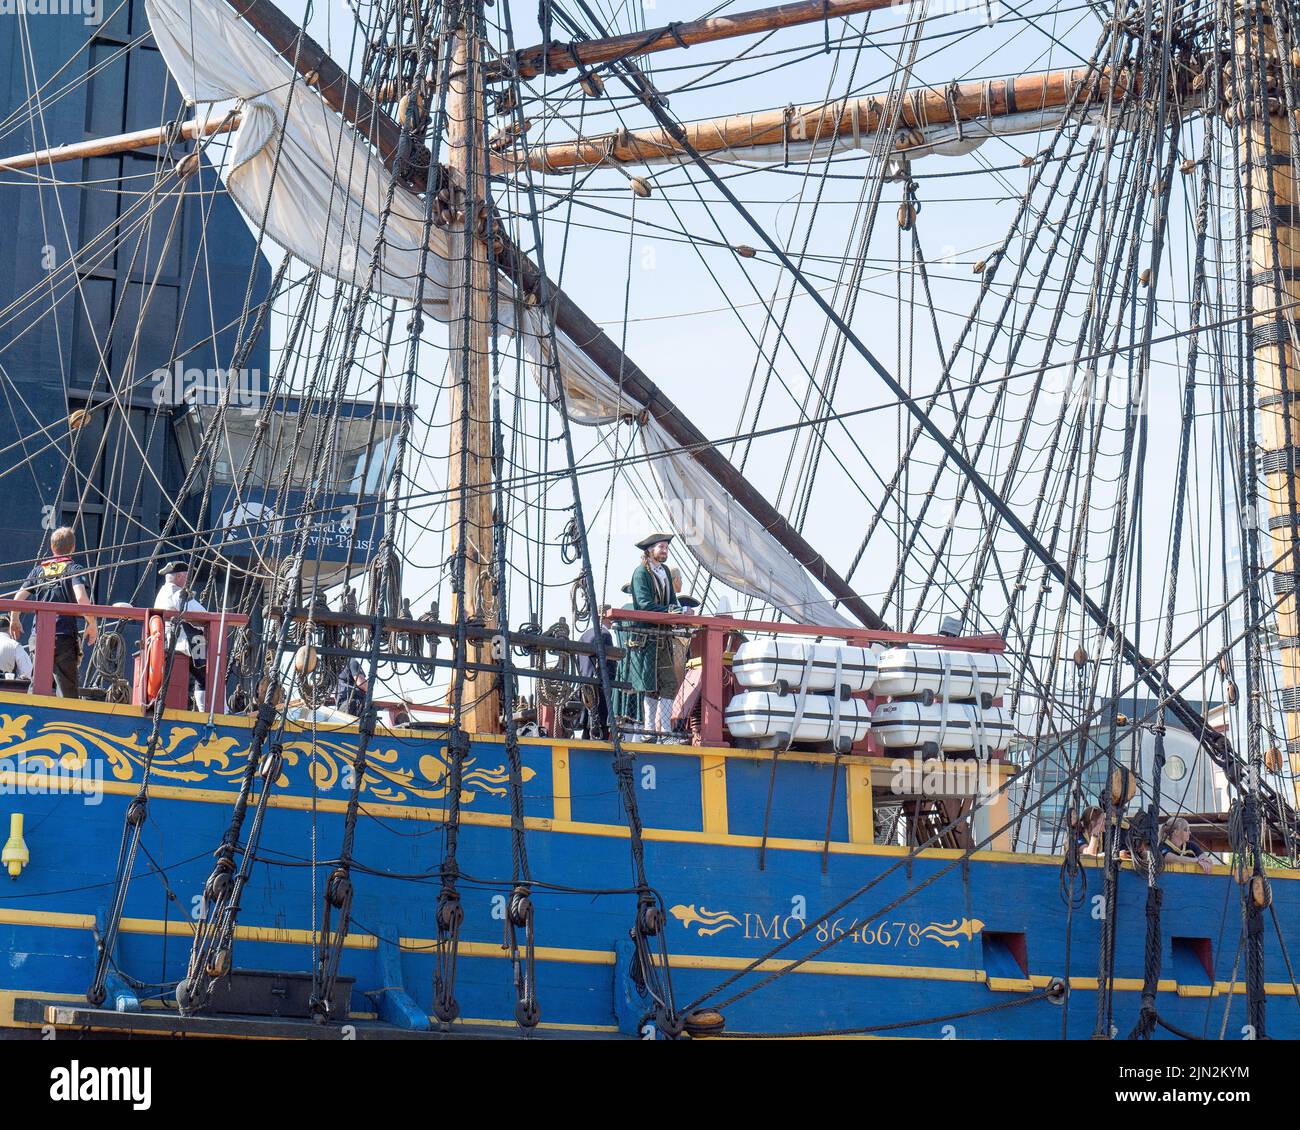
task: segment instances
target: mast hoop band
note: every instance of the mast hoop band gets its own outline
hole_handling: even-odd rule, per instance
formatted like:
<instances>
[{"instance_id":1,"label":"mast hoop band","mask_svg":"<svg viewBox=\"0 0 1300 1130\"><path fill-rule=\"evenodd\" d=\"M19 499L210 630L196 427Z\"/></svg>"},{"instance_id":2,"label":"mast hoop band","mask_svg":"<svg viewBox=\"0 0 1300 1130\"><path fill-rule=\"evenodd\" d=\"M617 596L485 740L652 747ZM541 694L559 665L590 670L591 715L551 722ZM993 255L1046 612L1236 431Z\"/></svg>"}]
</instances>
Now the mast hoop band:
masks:
<instances>
[{"instance_id":1,"label":"mast hoop band","mask_svg":"<svg viewBox=\"0 0 1300 1130\"><path fill-rule=\"evenodd\" d=\"M1252 349L1257 350L1273 346L1293 345L1300 342L1300 338L1295 329L1296 323L1295 319L1278 314L1274 320L1266 324L1251 326Z\"/></svg>"},{"instance_id":2,"label":"mast hoop band","mask_svg":"<svg viewBox=\"0 0 1300 1130\"><path fill-rule=\"evenodd\" d=\"M1265 475L1272 474L1285 474L1294 473L1300 469L1300 449L1295 445L1288 446L1260 453L1256 459L1257 473Z\"/></svg>"},{"instance_id":3,"label":"mast hoop band","mask_svg":"<svg viewBox=\"0 0 1300 1130\"><path fill-rule=\"evenodd\" d=\"M1261 206L1252 209L1249 214L1249 225L1251 232L1270 228L1274 222L1280 227L1293 227L1300 226L1300 205L1276 203L1270 206Z\"/></svg>"}]
</instances>

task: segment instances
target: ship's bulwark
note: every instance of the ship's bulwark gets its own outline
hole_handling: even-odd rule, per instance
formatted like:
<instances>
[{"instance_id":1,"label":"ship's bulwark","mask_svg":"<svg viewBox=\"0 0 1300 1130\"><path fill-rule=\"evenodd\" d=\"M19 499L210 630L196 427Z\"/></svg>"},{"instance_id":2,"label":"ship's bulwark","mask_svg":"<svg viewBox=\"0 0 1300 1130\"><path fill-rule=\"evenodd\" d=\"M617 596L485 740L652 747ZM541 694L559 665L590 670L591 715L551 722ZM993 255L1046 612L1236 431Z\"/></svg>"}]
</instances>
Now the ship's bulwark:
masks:
<instances>
[{"instance_id":1,"label":"ship's bulwark","mask_svg":"<svg viewBox=\"0 0 1300 1130\"><path fill-rule=\"evenodd\" d=\"M665 901L674 993L684 1005L873 879L870 891L780 954L786 961L840 936L826 953L725 1008L728 1032L808 1032L928 1020L888 1034L932 1038L1060 1038L1064 1008L1036 995L1054 978L1070 976L1069 1036L1086 1039L1094 1032L1101 874L1088 866L1086 894L1070 918L1070 969L1066 968L1067 912L1059 892L1060 859L986 852L958 865L864 929L857 924L958 858L956 852L932 851L902 867L903 849L870 844L869 769L853 758L839 769L826 871L821 858L833 770L830 758L790 754L778 767L765 870L757 866L770 754L665 747L638 752L636 777L650 881ZM23 812L31 863L0 890L0 1028L21 1029L24 999L80 1001L94 972L94 923L109 901L125 807L138 788L151 723L135 709L0 695L0 815ZM442 860L446 765L436 736L397 730L373 741L354 858L366 867L413 880L356 872L352 927L340 972L354 978L353 1017L374 1017L397 970L405 991L427 1012L431 1004L438 866ZM246 720L186 714L165 722L153 765L149 816L123 922L117 965L132 982L160 985L183 977L194 915L243 770L250 732ZM323 879L340 845L353 734L290 728L284 735L285 759L240 917L234 964L241 968L308 971ZM534 878L592 890L624 890L633 884L628 838L606 746L530 740L522 743L528 854ZM636 999L626 972L633 895L580 893L534 890L541 1024L612 1036L637 1034L648 1005ZM459 859L465 916L455 992L465 1021L513 1026L514 996L501 919L511 876L508 780L502 743L481 740L465 770ZM1214 1037L1241 1038L1246 1020L1241 965L1234 974L1240 918L1238 889L1223 867L1210 876L1171 867L1164 875L1161 1015L1180 1028ZM1125 1036L1137 1018L1143 968L1145 883L1129 868L1121 875L1114 1025ZM1300 1017L1275 934L1265 942L1270 1036L1300 1037ZM1284 936L1300 937L1300 872L1275 872L1275 903ZM756 984L752 975L721 995ZM312 883L313 823L318 867Z\"/></svg>"}]
</instances>

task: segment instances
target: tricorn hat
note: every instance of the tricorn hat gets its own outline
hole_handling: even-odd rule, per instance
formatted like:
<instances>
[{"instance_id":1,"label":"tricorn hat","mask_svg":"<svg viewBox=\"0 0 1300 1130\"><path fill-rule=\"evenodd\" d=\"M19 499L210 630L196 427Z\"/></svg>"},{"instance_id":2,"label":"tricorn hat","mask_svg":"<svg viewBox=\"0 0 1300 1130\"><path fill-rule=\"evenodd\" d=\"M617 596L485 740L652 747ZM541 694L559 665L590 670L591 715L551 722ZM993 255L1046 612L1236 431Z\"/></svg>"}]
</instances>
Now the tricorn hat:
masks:
<instances>
[{"instance_id":1,"label":"tricorn hat","mask_svg":"<svg viewBox=\"0 0 1300 1130\"><path fill-rule=\"evenodd\" d=\"M674 536L672 533L662 532L654 532L635 544L639 548L646 552L657 543L662 542L671 542Z\"/></svg>"},{"instance_id":2,"label":"tricorn hat","mask_svg":"<svg viewBox=\"0 0 1300 1130\"><path fill-rule=\"evenodd\" d=\"M159 570L159 575L164 575L190 571L190 566L188 561L178 559L168 563Z\"/></svg>"}]
</instances>

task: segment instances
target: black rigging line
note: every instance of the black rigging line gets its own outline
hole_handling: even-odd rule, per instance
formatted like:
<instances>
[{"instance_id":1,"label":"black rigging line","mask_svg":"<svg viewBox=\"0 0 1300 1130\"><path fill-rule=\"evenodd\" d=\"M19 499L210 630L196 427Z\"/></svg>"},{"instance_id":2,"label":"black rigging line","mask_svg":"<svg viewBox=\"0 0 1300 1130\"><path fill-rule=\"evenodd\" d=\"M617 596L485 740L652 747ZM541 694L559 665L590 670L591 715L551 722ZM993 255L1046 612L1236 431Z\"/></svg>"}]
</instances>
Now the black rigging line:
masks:
<instances>
[{"instance_id":1,"label":"black rigging line","mask_svg":"<svg viewBox=\"0 0 1300 1130\"><path fill-rule=\"evenodd\" d=\"M606 721L613 753L613 767L627 819L633 868L638 894L631 936L635 949L635 979L654 1002L654 1018L659 1028L672 1037L681 1033L683 1024L674 1000L665 930L667 912L660 897L649 884L645 864L641 821L633 777L634 756L625 749L613 715L615 698L606 653L605 637L597 621L594 638L598 676L610 715ZM588 606L595 612L600 607L592 565L572 437L572 426L564 383L557 370L553 378L573 499L574 521L582 563L581 579L587 595ZM544 329L549 339L551 364L558 370L559 358L555 300L550 297L545 304L546 318ZM526 181L529 203L534 212L532 223L540 276L545 277L540 223L537 216L531 176ZM522 111L517 98L514 113L528 168L526 131L523 127ZM504 10L510 59L514 58L510 12L508 4Z\"/></svg>"},{"instance_id":2,"label":"black rigging line","mask_svg":"<svg viewBox=\"0 0 1300 1130\"><path fill-rule=\"evenodd\" d=\"M645 90L645 103L661 126L703 172L775 256L896 397L904 402L922 426L940 446L958 471L970 481L1011 530L1017 534L1099 627L1114 639L1118 650L1162 701L1166 701L1185 728L1194 735L1202 735L1210 754L1236 787L1244 783L1243 764L1227 742L1211 728L1207 720L1143 657L1118 624L1097 604L1025 524L950 438L910 401L904 389L804 275L694 147L680 123L669 114L654 91ZM1300 832L1295 815L1289 803L1272 789L1261 784L1270 805L1267 817L1288 840ZM624 77L630 88L638 89Z\"/></svg>"}]
</instances>

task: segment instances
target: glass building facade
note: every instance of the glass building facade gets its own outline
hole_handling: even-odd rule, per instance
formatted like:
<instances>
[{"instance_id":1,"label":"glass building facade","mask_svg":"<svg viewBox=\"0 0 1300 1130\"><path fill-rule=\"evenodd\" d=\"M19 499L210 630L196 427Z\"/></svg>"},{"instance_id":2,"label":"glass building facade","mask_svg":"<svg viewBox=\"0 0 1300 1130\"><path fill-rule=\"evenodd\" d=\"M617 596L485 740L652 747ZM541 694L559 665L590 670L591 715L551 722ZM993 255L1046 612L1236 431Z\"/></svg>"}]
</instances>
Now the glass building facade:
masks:
<instances>
[{"instance_id":1,"label":"glass building facade","mask_svg":"<svg viewBox=\"0 0 1300 1130\"><path fill-rule=\"evenodd\" d=\"M206 161L190 177L177 177L176 165L194 146L181 143L0 174L0 465L0 584L12 591L55 524L75 526L80 554L95 570L95 597L101 602L150 600L156 579L143 570L173 509L186 469L175 433L181 407L158 395L158 371L182 366L208 372L231 366L244 313L266 298L271 274L251 232ZM1 155L159 127L182 120L188 113L148 32L144 0L103 1L96 20L80 13L5 15L6 34L0 37ZM269 350L261 339L242 365L264 374Z\"/></svg>"}]
</instances>

